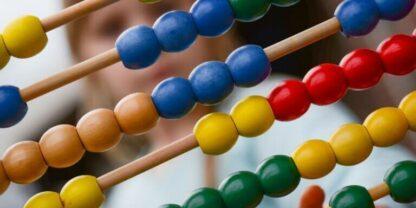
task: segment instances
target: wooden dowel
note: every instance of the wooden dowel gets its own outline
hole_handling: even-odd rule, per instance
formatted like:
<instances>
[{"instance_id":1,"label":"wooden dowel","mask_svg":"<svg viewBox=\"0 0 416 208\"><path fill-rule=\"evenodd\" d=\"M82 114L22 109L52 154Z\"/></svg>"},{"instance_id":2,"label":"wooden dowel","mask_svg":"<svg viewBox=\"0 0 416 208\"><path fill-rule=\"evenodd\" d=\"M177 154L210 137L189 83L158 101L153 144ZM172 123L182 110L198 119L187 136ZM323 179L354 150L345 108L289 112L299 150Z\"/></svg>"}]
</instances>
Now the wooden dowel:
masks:
<instances>
[{"instance_id":1,"label":"wooden dowel","mask_svg":"<svg viewBox=\"0 0 416 208\"><path fill-rule=\"evenodd\" d=\"M369 188L369 192L373 200L375 201L384 197L390 194L390 191L388 185L386 183L382 183L378 185L370 189Z\"/></svg>"},{"instance_id":2,"label":"wooden dowel","mask_svg":"<svg viewBox=\"0 0 416 208\"><path fill-rule=\"evenodd\" d=\"M68 69L54 75L50 77L25 88L20 91L22 98L27 102L35 98L40 96L74 81L103 68L111 65L116 63L120 60L118 53L116 49L112 49L92 58L80 63L73 66Z\"/></svg>"},{"instance_id":3,"label":"wooden dowel","mask_svg":"<svg viewBox=\"0 0 416 208\"><path fill-rule=\"evenodd\" d=\"M125 165L106 174L98 178L98 182L103 191L104 190L133 177L144 172L165 162L178 156L199 146L198 143L193 134L191 134L172 143L160 149L145 156Z\"/></svg>"}]
</instances>

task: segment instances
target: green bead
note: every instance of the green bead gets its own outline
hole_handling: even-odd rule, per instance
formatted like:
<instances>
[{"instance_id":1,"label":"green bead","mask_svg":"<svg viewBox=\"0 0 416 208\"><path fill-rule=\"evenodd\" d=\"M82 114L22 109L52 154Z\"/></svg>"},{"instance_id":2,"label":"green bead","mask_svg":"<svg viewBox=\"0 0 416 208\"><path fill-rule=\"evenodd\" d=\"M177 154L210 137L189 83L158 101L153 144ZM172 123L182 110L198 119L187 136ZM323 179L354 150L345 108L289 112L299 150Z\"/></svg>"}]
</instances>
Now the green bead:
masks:
<instances>
[{"instance_id":1,"label":"green bead","mask_svg":"<svg viewBox=\"0 0 416 208\"><path fill-rule=\"evenodd\" d=\"M250 22L255 21L261 18L266 14L269 9L271 5L271 0L229 0L230 3L233 9L236 19L242 22Z\"/></svg>"},{"instance_id":2,"label":"green bead","mask_svg":"<svg viewBox=\"0 0 416 208\"><path fill-rule=\"evenodd\" d=\"M225 204L219 191L215 189L209 188L200 188L202 189L195 190L191 195L185 202L183 206L183 208L214 208L212 207L219 208L226 208Z\"/></svg>"},{"instance_id":3,"label":"green bead","mask_svg":"<svg viewBox=\"0 0 416 208\"><path fill-rule=\"evenodd\" d=\"M141 2L147 4L151 4L156 3L162 0L138 0Z\"/></svg>"},{"instance_id":4,"label":"green bead","mask_svg":"<svg viewBox=\"0 0 416 208\"><path fill-rule=\"evenodd\" d=\"M300 2L300 0L272 0L272 4L279 7L289 7L294 5Z\"/></svg>"},{"instance_id":5,"label":"green bead","mask_svg":"<svg viewBox=\"0 0 416 208\"><path fill-rule=\"evenodd\" d=\"M263 197L263 193L260 182L256 174L246 171L241 171L235 173L222 182L219 188L222 196L227 207L232 208L253 208L257 206L261 201Z\"/></svg>"},{"instance_id":6,"label":"green bead","mask_svg":"<svg viewBox=\"0 0 416 208\"><path fill-rule=\"evenodd\" d=\"M330 207L333 208L374 208L375 206L370 194L369 193L364 187L353 185L354 186L349 186L345 187L333 195L330 200Z\"/></svg>"},{"instance_id":7,"label":"green bead","mask_svg":"<svg viewBox=\"0 0 416 208\"><path fill-rule=\"evenodd\" d=\"M294 162L290 157L283 155L276 155L278 156L273 156L267 159L258 167L257 174L260 180L264 193L269 196L274 197L280 197L285 196L295 190L299 183L301 177Z\"/></svg>"},{"instance_id":8,"label":"green bead","mask_svg":"<svg viewBox=\"0 0 416 208\"><path fill-rule=\"evenodd\" d=\"M174 204L165 204L167 205L163 205L158 208L181 208L181 206Z\"/></svg>"},{"instance_id":9,"label":"green bead","mask_svg":"<svg viewBox=\"0 0 416 208\"><path fill-rule=\"evenodd\" d=\"M416 162L412 161L404 161L396 164L391 168L387 172L384 178L385 183L389 186L390 192L391 197L397 202L402 203L410 203L416 201Z\"/></svg>"}]
</instances>

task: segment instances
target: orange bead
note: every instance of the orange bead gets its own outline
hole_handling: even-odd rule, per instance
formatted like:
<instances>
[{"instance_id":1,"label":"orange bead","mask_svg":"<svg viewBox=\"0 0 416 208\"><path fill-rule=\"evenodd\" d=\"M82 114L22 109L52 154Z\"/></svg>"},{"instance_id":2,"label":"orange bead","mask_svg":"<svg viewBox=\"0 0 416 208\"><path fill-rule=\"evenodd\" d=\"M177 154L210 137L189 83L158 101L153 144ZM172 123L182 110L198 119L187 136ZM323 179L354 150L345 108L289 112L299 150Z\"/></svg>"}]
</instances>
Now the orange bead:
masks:
<instances>
[{"instance_id":1,"label":"orange bead","mask_svg":"<svg viewBox=\"0 0 416 208\"><path fill-rule=\"evenodd\" d=\"M106 109L98 109L90 112L84 115L79 121L76 127L79 135L84 146L88 151L93 152L104 152L108 150L118 144L121 139L122 134L115 116L113 111Z\"/></svg>"},{"instance_id":2,"label":"orange bead","mask_svg":"<svg viewBox=\"0 0 416 208\"><path fill-rule=\"evenodd\" d=\"M115 108L114 112L121 129L127 134L134 135L145 133L156 125L159 118L158 112L157 111L150 96L144 93L135 93L125 97L119 101Z\"/></svg>"},{"instance_id":3,"label":"orange bead","mask_svg":"<svg viewBox=\"0 0 416 208\"><path fill-rule=\"evenodd\" d=\"M3 165L6 173L9 179L15 183L24 184L32 183L41 177L46 171L48 167L43 157L38 143L31 141L23 141L25 142L20 142L10 147L5 153L3 157Z\"/></svg>"},{"instance_id":4,"label":"orange bead","mask_svg":"<svg viewBox=\"0 0 416 208\"><path fill-rule=\"evenodd\" d=\"M75 127L71 125L59 125L50 129L44 133L39 143L41 150L46 162L50 167L59 168L64 168L72 166L80 160L84 154L85 150L81 142Z\"/></svg>"},{"instance_id":5,"label":"orange bead","mask_svg":"<svg viewBox=\"0 0 416 208\"><path fill-rule=\"evenodd\" d=\"M7 175L6 174L5 170L3 166L2 161L0 161L0 194L4 193L7 189L10 184L10 181Z\"/></svg>"}]
</instances>

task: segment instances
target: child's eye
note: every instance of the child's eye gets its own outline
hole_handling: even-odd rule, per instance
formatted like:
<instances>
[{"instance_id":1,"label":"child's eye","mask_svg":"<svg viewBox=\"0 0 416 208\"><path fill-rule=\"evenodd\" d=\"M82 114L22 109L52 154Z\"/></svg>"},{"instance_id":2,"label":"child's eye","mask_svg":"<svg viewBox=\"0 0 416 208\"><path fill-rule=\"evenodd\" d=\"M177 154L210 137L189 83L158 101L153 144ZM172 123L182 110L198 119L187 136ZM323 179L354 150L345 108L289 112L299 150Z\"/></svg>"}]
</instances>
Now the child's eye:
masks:
<instances>
[{"instance_id":1,"label":"child's eye","mask_svg":"<svg viewBox=\"0 0 416 208\"><path fill-rule=\"evenodd\" d=\"M98 35L104 37L116 37L121 34L126 27L126 25L123 17L111 17L113 18L108 18L108 21L103 21L103 24L98 27Z\"/></svg>"}]
</instances>

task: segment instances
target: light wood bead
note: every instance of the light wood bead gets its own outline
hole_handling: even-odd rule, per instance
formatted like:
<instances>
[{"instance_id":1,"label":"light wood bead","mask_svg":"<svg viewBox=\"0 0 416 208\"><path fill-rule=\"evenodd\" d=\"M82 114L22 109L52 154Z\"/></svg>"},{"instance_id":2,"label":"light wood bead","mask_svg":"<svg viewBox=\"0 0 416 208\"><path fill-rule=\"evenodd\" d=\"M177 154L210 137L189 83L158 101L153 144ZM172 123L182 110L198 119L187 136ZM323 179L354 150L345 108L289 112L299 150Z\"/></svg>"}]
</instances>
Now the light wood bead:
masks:
<instances>
[{"instance_id":1,"label":"light wood bead","mask_svg":"<svg viewBox=\"0 0 416 208\"><path fill-rule=\"evenodd\" d=\"M98 109L90 112L84 115L79 121L76 127L80 138L84 146L88 151L97 153L106 151L118 144L121 139L122 135L121 131L113 111L106 109Z\"/></svg>"},{"instance_id":2,"label":"light wood bead","mask_svg":"<svg viewBox=\"0 0 416 208\"><path fill-rule=\"evenodd\" d=\"M59 168L64 168L72 166L76 163L84 156L85 150L78 135L77 131L75 127L71 125L59 125L50 129L44 133L39 143L41 150L46 162L50 167Z\"/></svg>"},{"instance_id":3,"label":"light wood bead","mask_svg":"<svg viewBox=\"0 0 416 208\"><path fill-rule=\"evenodd\" d=\"M31 141L23 141L25 142L20 142L10 147L5 153L3 157L3 165L6 173L9 179L15 183L24 184L32 183L41 177L46 171L48 167L43 157L38 143Z\"/></svg>"},{"instance_id":4,"label":"light wood bead","mask_svg":"<svg viewBox=\"0 0 416 208\"><path fill-rule=\"evenodd\" d=\"M127 134L133 135L142 134L154 127L157 123L159 116L151 98L148 94L142 93L135 93L125 97L119 101L115 108L114 112L120 126L123 132Z\"/></svg>"},{"instance_id":5,"label":"light wood bead","mask_svg":"<svg viewBox=\"0 0 416 208\"><path fill-rule=\"evenodd\" d=\"M6 174L5 170L3 166L2 161L0 161L0 194L4 193L6 191L10 184L10 181L7 175Z\"/></svg>"}]
</instances>

